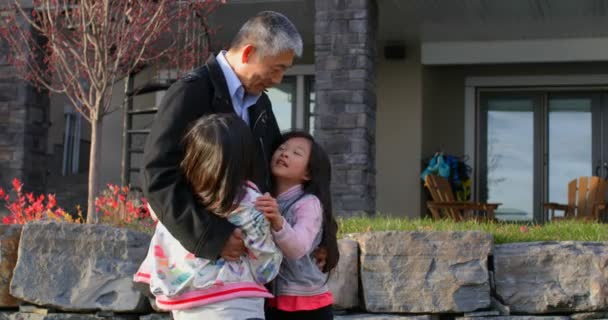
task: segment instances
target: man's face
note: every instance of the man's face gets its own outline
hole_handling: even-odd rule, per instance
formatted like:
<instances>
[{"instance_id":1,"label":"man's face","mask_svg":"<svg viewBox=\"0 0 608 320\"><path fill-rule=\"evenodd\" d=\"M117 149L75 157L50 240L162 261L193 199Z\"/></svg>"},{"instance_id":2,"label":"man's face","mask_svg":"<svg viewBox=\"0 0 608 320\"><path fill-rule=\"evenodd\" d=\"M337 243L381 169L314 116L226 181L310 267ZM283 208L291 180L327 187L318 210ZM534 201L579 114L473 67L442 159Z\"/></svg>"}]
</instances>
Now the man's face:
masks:
<instances>
[{"instance_id":1,"label":"man's face","mask_svg":"<svg viewBox=\"0 0 608 320\"><path fill-rule=\"evenodd\" d=\"M260 94L265 90L280 83L286 70L293 64L294 54L291 50L270 56L261 57L252 50L244 52L247 56L243 65L243 76L241 80L247 93L254 95Z\"/></svg>"}]
</instances>

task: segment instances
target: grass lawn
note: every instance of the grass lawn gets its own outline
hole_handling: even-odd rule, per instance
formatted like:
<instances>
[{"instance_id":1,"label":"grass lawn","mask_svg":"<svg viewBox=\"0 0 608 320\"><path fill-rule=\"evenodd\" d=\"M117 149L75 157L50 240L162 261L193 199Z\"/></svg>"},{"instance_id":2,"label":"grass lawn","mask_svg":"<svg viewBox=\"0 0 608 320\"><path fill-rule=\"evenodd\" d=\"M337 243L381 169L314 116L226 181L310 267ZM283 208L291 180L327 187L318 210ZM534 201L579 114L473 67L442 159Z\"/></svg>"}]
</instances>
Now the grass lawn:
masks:
<instances>
[{"instance_id":1,"label":"grass lawn","mask_svg":"<svg viewBox=\"0 0 608 320\"><path fill-rule=\"evenodd\" d=\"M366 217L344 218L338 218L339 233L342 234L371 231L468 231L474 230L483 231L493 234L495 244L518 242L547 241L608 241L608 224L591 223L587 222L569 221L559 222L542 225L508 223L504 222L496 223L486 223L472 221L455 223L449 220L411 219L380 216L371 218Z\"/></svg>"}]
</instances>

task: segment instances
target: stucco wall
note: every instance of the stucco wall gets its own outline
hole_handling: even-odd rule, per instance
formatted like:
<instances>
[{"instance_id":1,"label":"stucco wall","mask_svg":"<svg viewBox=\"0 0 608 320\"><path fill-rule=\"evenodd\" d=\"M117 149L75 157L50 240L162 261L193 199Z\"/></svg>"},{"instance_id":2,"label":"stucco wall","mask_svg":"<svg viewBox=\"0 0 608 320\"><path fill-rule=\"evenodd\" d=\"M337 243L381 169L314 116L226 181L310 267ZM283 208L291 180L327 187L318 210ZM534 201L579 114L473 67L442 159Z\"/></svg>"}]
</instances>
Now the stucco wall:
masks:
<instances>
[{"instance_id":1,"label":"stucco wall","mask_svg":"<svg viewBox=\"0 0 608 320\"><path fill-rule=\"evenodd\" d=\"M105 116L103 121L102 136L102 146L100 168L100 184L103 188L107 183L120 184L121 180L122 125L123 117L121 106L124 98L124 81L119 81L114 85L111 106L113 111ZM58 161L53 164L52 169L55 175L61 175L61 164L62 154L55 154L56 145L63 146L63 138L65 127L64 106L71 105L70 101L66 97L57 95L51 95L51 126L49 129L48 146L49 154ZM142 108L154 104L154 98L153 94L149 94L137 98L134 102L134 107L138 107ZM90 125L83 118L83 123L81 135L81 139L90 142ZM153 74L154 70L146 70L136 78L135 86L140 85ZM89 155L85 154L85 150L81 150L81 158L88 159ZM145 121L142 123L135 123L143 128L150 121ZM86 174L88 171L81 168L81 174Z\"/></svg>"},{"instance_id":2,"label":"stucco wall","mask_svg":"<svg viewBox=\"0 0 608 320\"><path fill-rule=\"evenodd\" d=\"M420 63L419 48L407 48L407 57L403 60L386 60L381 57L378 63L377 76L377 107L376 160L377 210L382 213L398 216L418 217L420 209L420 181L419 177L422 135L422 85L421 81L423 68Z\"/></svg>"}]
</instances>

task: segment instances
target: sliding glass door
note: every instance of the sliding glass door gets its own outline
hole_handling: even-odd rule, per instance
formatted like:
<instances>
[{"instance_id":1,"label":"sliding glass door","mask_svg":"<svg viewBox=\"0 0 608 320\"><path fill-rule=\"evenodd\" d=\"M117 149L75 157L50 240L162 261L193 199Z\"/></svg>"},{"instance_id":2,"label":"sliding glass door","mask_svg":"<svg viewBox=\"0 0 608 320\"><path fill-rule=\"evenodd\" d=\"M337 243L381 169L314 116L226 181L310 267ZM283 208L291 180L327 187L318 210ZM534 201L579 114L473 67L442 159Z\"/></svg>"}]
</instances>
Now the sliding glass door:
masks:
<instances>
[{"instance_id":1,"label":"sliding glass door","mask_svg":"<svg viewBox=\"0 0 608 320\"><path fill-rule=\"evenodd\" d=\"M479 96L479 132L478 177L479 181L477 193L479 199L483 201L503 203L497 212L497 218L504 220L526 220L543 221L543 203L548 201L562 203L567 203L567 182L579 176L608 174L604 165L602 134L605 121L602 121L606 102L601 92L527 91L480 91Z\"/></svg>"},{"instance_id":2,"label":"sliding glass door","mask_svg":"<svg viewBox=\"0 0 608 320\"><path fill-rule=\"evenodd\" d=\"M538 127L538 114L535 112L543 102L534 94L488 93L481 96L482 124L482 139L480 164L481 171L479 195L483 201L503 203L496 214L499 218L511 220L519 220L532 219L536 204L535 197L537 192L534 178L537 143L533 137L537 135Z\"/></svg>"},{"instance_id":3,"label":"sliding glass door","mask_svg":"<svg viewBox=\"0 0 608 320\"><path fill-rule=\"evenodd\" d=\"M547 198L549 202L567 203L567 184L576 177L586 175L601 175L600 166L595 173L593 167L598 164L601 147L599 136L601 125L599 121L594 126L593 119L600 119L599 115L593 118L593 114L599 114L600 100L600 94L548 94L547 156Z\"/></svg>"}]
</instances>

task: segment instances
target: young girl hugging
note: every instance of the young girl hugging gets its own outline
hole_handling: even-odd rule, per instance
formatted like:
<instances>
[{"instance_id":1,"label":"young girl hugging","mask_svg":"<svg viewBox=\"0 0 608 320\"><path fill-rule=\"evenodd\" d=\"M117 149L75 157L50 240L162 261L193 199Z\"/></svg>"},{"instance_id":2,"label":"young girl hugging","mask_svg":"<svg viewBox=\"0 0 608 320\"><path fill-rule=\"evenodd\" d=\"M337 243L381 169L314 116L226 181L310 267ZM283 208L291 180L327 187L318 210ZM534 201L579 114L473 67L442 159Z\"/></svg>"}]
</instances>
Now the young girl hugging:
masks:
<instances>
[{"instance_id":1,"label":"young girl hugging","mask_svg":"<svg viewBox=\"0 0 608 320\"><path fill-rule=\"evenodd\" d=\"M273 241L268 220L254 208L255 199L261 195L255 185L249 181L253 178L253 155L255 146L250 130L242 120L232 115L214 114L197 120L185 136L185 156L181 164L185 176L200 201L213 213L225 218L241 230L247 253L237 261L226 261L221 258L215 261L198 258L183 248L162 224L158 222L147 256L135 277L135 281L148 283L159 308L171 311L174 319L264 319L264 298L273 297L263 285L277 276L283 255Z\"/></svg>"},{"instance_id":2,"label":"young girl hugging","mask_svg":"<svg viewBox=\"0 0 608 320\"><path fill-rule=\"evenodd\" d=\"M291 132L283 135L283 142L272 156L271 169L273 175L276 199L279 210L264 210L264 215L270 220L273 235L276 243L285 255L278 275L273 284L276 298L270 300L266 315L267 319L287 319L291 320L304 319L314 319L318 320L333 319L332 305L333 297L327 286L329 271L335 267L339 258L337 243L337 224L332 213L330 186L331 167L329 157L307 132ZM321 269L317 264L313 250L319 246L326 251L325 264Z\"/></svg>"}]
</instances>

